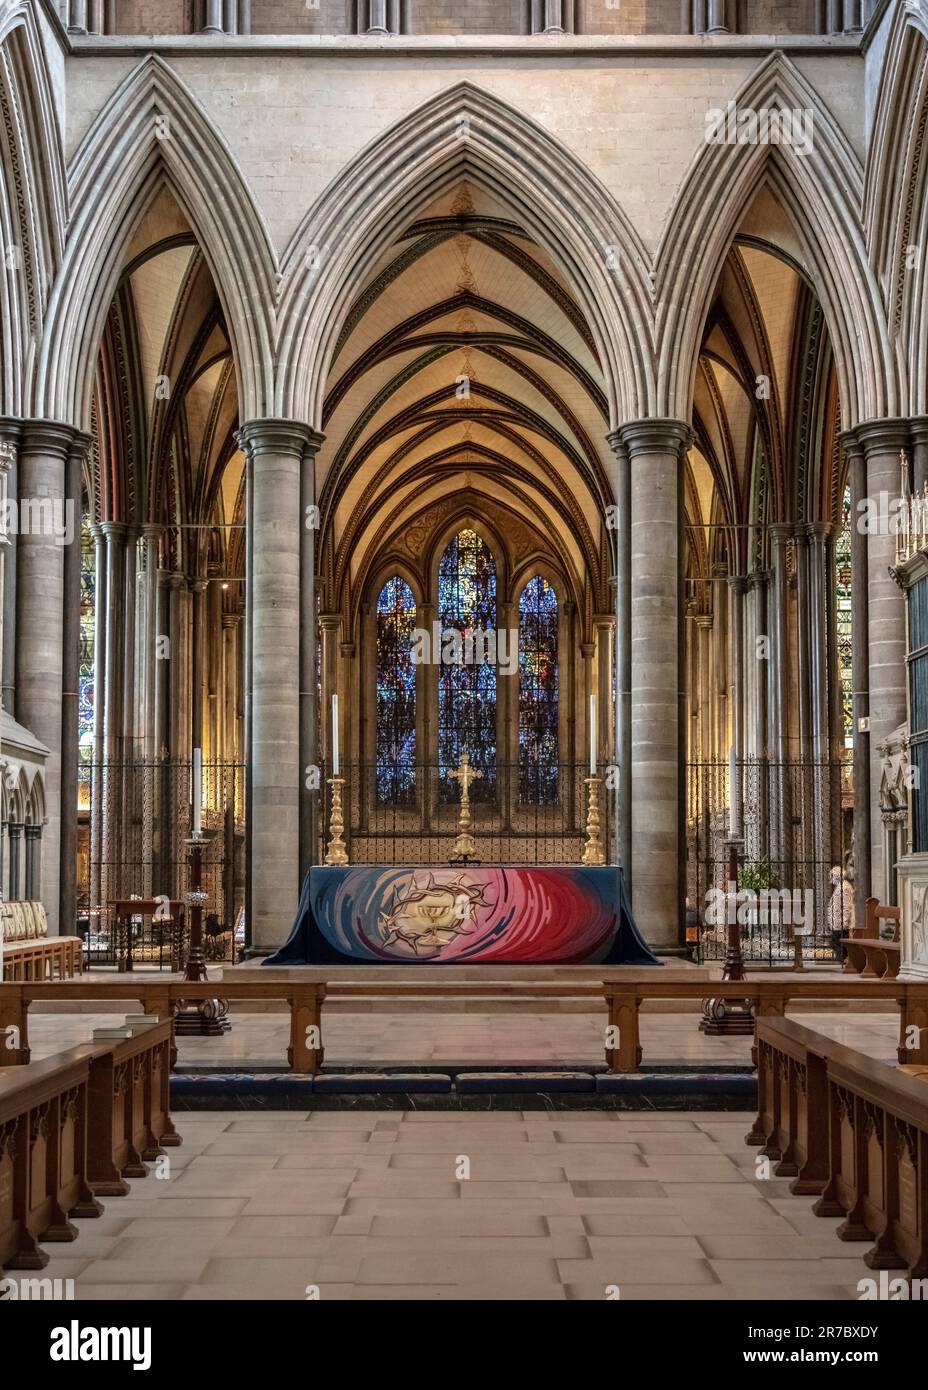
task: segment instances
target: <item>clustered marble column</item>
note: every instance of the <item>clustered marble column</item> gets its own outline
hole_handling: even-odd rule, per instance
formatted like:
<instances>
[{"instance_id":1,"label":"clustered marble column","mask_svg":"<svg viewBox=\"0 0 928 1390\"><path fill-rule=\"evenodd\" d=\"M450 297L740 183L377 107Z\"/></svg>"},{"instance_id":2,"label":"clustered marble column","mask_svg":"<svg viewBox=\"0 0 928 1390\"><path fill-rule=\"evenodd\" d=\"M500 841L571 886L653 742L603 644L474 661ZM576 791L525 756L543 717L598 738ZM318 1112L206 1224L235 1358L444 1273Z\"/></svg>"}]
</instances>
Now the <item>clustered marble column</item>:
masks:
<instances>
[{"instance_id":1,"label":"clustered marble column","mask_svg":"<svg viewBox=\"0 0 928 1390\"><path fill-rule=\"evenodd\" d=\"M300 818L306 814L304 743L309 722L300 717L312 700L312 689L304 690L304 667L313 625L301 629L301 580L308 551L314 548L314 531L303 526L304 470L322 439L306 426L290 421L263 419L245 423L237 435L251 466L251 588L249 593L250 669L251 828L249 837L252 947L264 952L285 940L292 922L293 904L300 885Z\"/></svg>"},{"instance_id":2,"label":"clustered marble column","mask_svg":"<svg viewBox=\"0 0 928 1390\"><path fill-rule=\"evenodd\" d=\"M532 34L557 35L573 32L575 27L575 0L531 0L531 30Z\"/></svg>"},{"instance_id":3,"label":"clustered marble column","mask_svg":"<svg viewBox=\"0 0 928 1390\"><path fill-rule=\"evenodd\" d=\"M874 10L875 0L819 0L818 24L820 32L833 35L860 33L870 18Z\"/></svg>"},{"instance_id":4,"label":"clustered marble column","mask_svg":"<svg viewBox=\"0 0 928 1390\"><path fill-rule=\"evenodd\" d=\"M403 0L356 0L356 32L363 35L376 36L398 35L403 32L404 7Z\"/></svg>"},{"instance_id":5,"label":"clustered marble column","mask_svg":"<svg viewBox=\"0 0 928 1390\"><path fill-rule=\"evenodd\" d=\"M247 35L251 34L251 0L194 0L194 30L203 34Z\"/></svg>"},{"instance_id":6,"label":"clustered marble column","mask_svg":"<svg viewBox=\"0 0 928 1390\"><path fill-rule=\"evenodd\" d=\"M17 551L17 593L20 609L17 620L16 673L16 716L49 751L44 774L47 815L42 858L42 897L47 910L50 934L58 934L60 921L62 817L62 751L65 722L63 709L65 556L67 545L47 519L55 514L46 509L57 508L59 521L66 520L66 473L76 432L56 423L28 421L23 428L18 460L20 523ZM71 546L79 545L79 513L72 518ZM76 816L76 798L65 814ZM24 523L26 505L31 511L30 521Z\"/></svg>"},{"instance_id":7,"label":"clustered marble column","mask_svg":"<svg viewBox=\"0 0 928 1390\"><path fill-rule=\"evenodd\" d=\"M896 533L891 523L893 502L901 495L901 453L910 446L908 421L896 419L864 423L854 432L862 449L866 476L865 494L879 522L871 526L866 537L867 561L867 618L866 647L868 667L870 791L870 843L871 891L885 901L889 886L883 861L883 833L879 794L881 772L879 746L907 717L906 680L906 634L904 597L891 572L896 559ZM857 514L852 523L856 531L862 520ZM858 589L855 572L855 596Z\"/></svg>"},{"instance_id":8,"label":"clustered marble column","mask_svg":"<svg viewBox=\"0 0 928 1390\"><path fill-rule=\"evenodd\" d=\"M682 725L684 707L681 608L682 460L690 439L689 427L675 420L649 420L626 424L619 433L629 458L630 481L631 761L631 846L633 902L637 917L651 945L666 950L678 950L680 939L683 788Z\"/></svg>"},{"instance_id":9,"label":"clustered marble column","mask_svg":"<svg viewBox=\"0 0 928 1390\"><path fill-rule=\"evenodd\" d=\"M695 34L723 34L736 31L737 27L735 20L733 0L691 0L690 13L691 32Z\"/></svg>"},{"instance_id":10,"label":"clustered marble column","mask_svg":"<svg viewBox=\"0 0 928 1390\"><path fill-rule=\"evenodd\" d=\"M616 744L617 779L615 802L617 860L631 882L631 565L631 473L628 451L619 431L608 436L616 461L615 488L616 507L615 518L616 572L615 580Z\"/></svg>"}]
</instances>

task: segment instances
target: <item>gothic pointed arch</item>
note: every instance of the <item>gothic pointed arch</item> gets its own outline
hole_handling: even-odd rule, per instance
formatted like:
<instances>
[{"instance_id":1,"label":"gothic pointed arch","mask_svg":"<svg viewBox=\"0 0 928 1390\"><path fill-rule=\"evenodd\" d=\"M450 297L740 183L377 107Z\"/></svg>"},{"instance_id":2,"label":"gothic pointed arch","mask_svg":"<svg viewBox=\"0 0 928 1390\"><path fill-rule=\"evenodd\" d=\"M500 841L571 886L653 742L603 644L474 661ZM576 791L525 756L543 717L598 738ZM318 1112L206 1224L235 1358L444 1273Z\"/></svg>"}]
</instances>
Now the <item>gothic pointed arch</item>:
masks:
<instances>
[{"instance_id":1,"label":"gothic pointed arch","mask_svg":"<svg viewBox=\"0 0 928 1390\"><path fill-rule=\"evenodd\" d=\"M22 2L5 8L0 20L0 305L0 414L24 416L31 377L35 367L35 345L42 333L50 292L61 261L67 217L67 196L61 139L47 63L32 8Z\"/></svg>"},{"instance_id":2,"label":"gothic pointed arch","mask_svg":"<svg viewBox=\"0 0 928 1390\"><path fill-rule=\"evenodd\" d=\"M469 82L462 82L422 105L370 144L331 184L302 221L281 261L283 283L277 345L279 364L276 409L282 415L321 421L328 374L346 318L344 284L357 282L417 213L466 179L508 205L566 275L589 322L606 381L611 423L645 414L654 397L647 252L616 201L571 152L528 116Z\"/></svg>"},{"instance_id":3,"label":"gothic pointed arch","mask_svg":"<svg viewBox=\"0 0 928 1390\"><path fill-rule=\"evenodd\" d=\"M899 390L879 287L867 257L860 215L864 177L859 160L817 92L785 54L777 53L767 58L741 88L730 110L809 113L805 143L784 141L744 144L728 140L723 126L721 143L704 143L692 163L662 237L657 259L656 302L665 306L657 326L658 377L662 394L662 409L668 416L686 418L706 314L725 258L741 220L765 183L790 219L808 263L834 347L846 427L898 411Z\"/></svg>"},{"instance_id":4,"label":"gothic pointed arch","mask_svg":"<svg viewBox=\"0 0 928 1390\"><path fill-rule=\"evenodd\" d=\"M186 214L208 261L224 310L235 359L243 419L264 415L273 393L272 328L276 296L275 259L267 229L227 145L177 74L158 55L152 55L131 72L102 110L77 151L68 173L72 212L67 248L51 304L38 367L34 414L87 426L96 348L133 230L165 182Z\"/></svg>"}]
</instances>

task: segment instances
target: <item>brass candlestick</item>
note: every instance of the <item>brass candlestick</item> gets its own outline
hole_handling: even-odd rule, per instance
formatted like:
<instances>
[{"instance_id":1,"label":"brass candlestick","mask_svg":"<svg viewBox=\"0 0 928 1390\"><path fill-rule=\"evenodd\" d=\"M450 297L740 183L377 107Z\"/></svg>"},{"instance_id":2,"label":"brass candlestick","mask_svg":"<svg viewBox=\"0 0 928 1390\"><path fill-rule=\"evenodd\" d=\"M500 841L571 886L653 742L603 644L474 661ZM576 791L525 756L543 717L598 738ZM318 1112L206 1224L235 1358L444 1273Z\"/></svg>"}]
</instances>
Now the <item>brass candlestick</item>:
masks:
<instances>
[{"instance_id":1,"label":"brass candlestick","mask_svg":"<svg viewBox=\"0 0 928 1390\"><path fill-rule=\"evenodd\" d=\"M203 938L203 911L209 897L202 885L202 854L209 837L196 829L187 841L189 852L190 887L184 899L190 924L190 947L184 974L184 982L199 983L208 980ZM190 1001L179 1000L174 1022L175 1036L220 1036L231 1028L227 1018L228 1001L218 998L204 998Z\"/></svg>"},{"instance_id":2,"label":"brass candlestick","mask_svg":"<svg viewBox=\"0 0 928 1390\"><path fill-rule=\"evenodd\" d=\"M330 819L330 839L324 863L331 866L348 866L349 858L343 836L344 828L344 820L342 804L342 791L345 779L339 776L334 776L328 779L328 784L331 788Z\"/></svg>"},{"instance_id":3,"label":"brass candlestick","mask_svg":"<svg viewBox=\"0 0 928 1390\"><path fill-rule=\"evenodd\" d=\"M592 775L584 779L585 784L588 789L588 805L586 831L587 842L580 862L587 866L605 865L605 853L603 848L599 796L599 790L602 785L602 779Z\"/></svg>"},{"instance_id":4,"label":"brass candlestick","mask_svg":"<svg viewBox=\"0 0 928 1390\"><path fill-rule=\"evenodd\" d=\"M752 999L718 996L703 1000L703 1016L698 1029L710 1036L753 1036L755 1030L754 1007ZM735 837L727 841L729 861L728 865L727 940L727 951L722 978L724 982L740 983L746 979L741 939L741 925L738 920L737 903L740 852L743 842Z\"/></svg>"},{"instance_id":5,"label":"brass candlestick","mask_svg":"<svg viewBox=\"0 0 928 1390\"><path fill-rule=\"evenodd\" d=\"M469 754L465 752L462 756L462 760L459 769L449 772L449 777L461 783L461 797L458 832L450 857L452 862L464 862L476 856L476 842L471 832L469 788L472 781L482 778L483 773L471 767Z\"/></svg>"}]
</instances>

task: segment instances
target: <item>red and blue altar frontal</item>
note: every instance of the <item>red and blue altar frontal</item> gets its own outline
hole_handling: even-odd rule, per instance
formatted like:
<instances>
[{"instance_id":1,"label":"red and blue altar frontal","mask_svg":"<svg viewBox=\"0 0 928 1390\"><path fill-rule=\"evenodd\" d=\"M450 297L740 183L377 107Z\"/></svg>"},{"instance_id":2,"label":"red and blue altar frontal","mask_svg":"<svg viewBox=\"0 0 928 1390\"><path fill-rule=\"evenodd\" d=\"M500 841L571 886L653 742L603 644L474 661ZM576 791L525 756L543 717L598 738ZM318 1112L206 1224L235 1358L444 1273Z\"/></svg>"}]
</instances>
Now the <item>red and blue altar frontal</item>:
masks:
<instances>
[{"instance_id":1,"label":"red and blue altar frontal","mask_svg":"<svg viewBox=\"0 0 928 1390\"><path fill-rule=\"evenodd\" d=\"M455 866L407 868L376 866L329 867L312 867L304 880L295 926L285 946L264 961L264 965L384 964L660 965L641 937L633 919L624 876L619 868L574 866L522 867Z\"/></svg>"}]
</instances>

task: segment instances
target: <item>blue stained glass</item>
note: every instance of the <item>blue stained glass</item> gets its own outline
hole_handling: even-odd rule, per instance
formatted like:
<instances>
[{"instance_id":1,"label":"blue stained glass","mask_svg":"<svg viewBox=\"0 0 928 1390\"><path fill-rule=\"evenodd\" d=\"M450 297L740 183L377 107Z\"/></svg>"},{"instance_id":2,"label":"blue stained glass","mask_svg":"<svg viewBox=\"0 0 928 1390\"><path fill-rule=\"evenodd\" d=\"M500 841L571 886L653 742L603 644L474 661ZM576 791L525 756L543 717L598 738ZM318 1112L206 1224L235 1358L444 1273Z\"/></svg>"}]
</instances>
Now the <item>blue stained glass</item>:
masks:
<instances>
[{"instance_id":1,"label":"blue stained glass","mask_svg":"<svg viewBox=\"0 0 928 1390\"><path fill-rule=\"evenodd\" d=\"M442 799L456 801L459 797L458 787L448 774L459 766L465 751L484 776L471 785L471 801L489 800L495 793L497 669L496 663L442 660L439 670L439 719L438 732L439 782ZM457 632L461 638L460 650L466 654L468 634L496 632L496 567L488 546L474 530L467 528L455 535L440 559L438 579L438 617L441 633ZM472 650L486 651L479 641L473 643Z\"/></svg>"},{"instance_id":2,"label":"blue stained glass","mask_svg":"<svg viewBox=\"0 0 928 1390\"><path fill-rule=\"evenodd\" d=\"M408 584L396 575L383 586L377 601L377 730L376 795L379 804L411 805L415 803L416 709L416 669L412 657L412 636L416 623L416 608L414 596Z\"/></svg>"},{"instance_id":3,"label":"blue stained glass","mask_svg":"<svg viewBox=\"0 0 928 1390\"><path fill-rule=\"evenodd\" d=\"M519 696L519 799L522 804L555 804L558 799L559 736L558 723L559 680L558 661L558 605L555 591L546 579L536 576L527 583L521 594L519 606L520 637Z\"/></svg>"}]
</instances>

